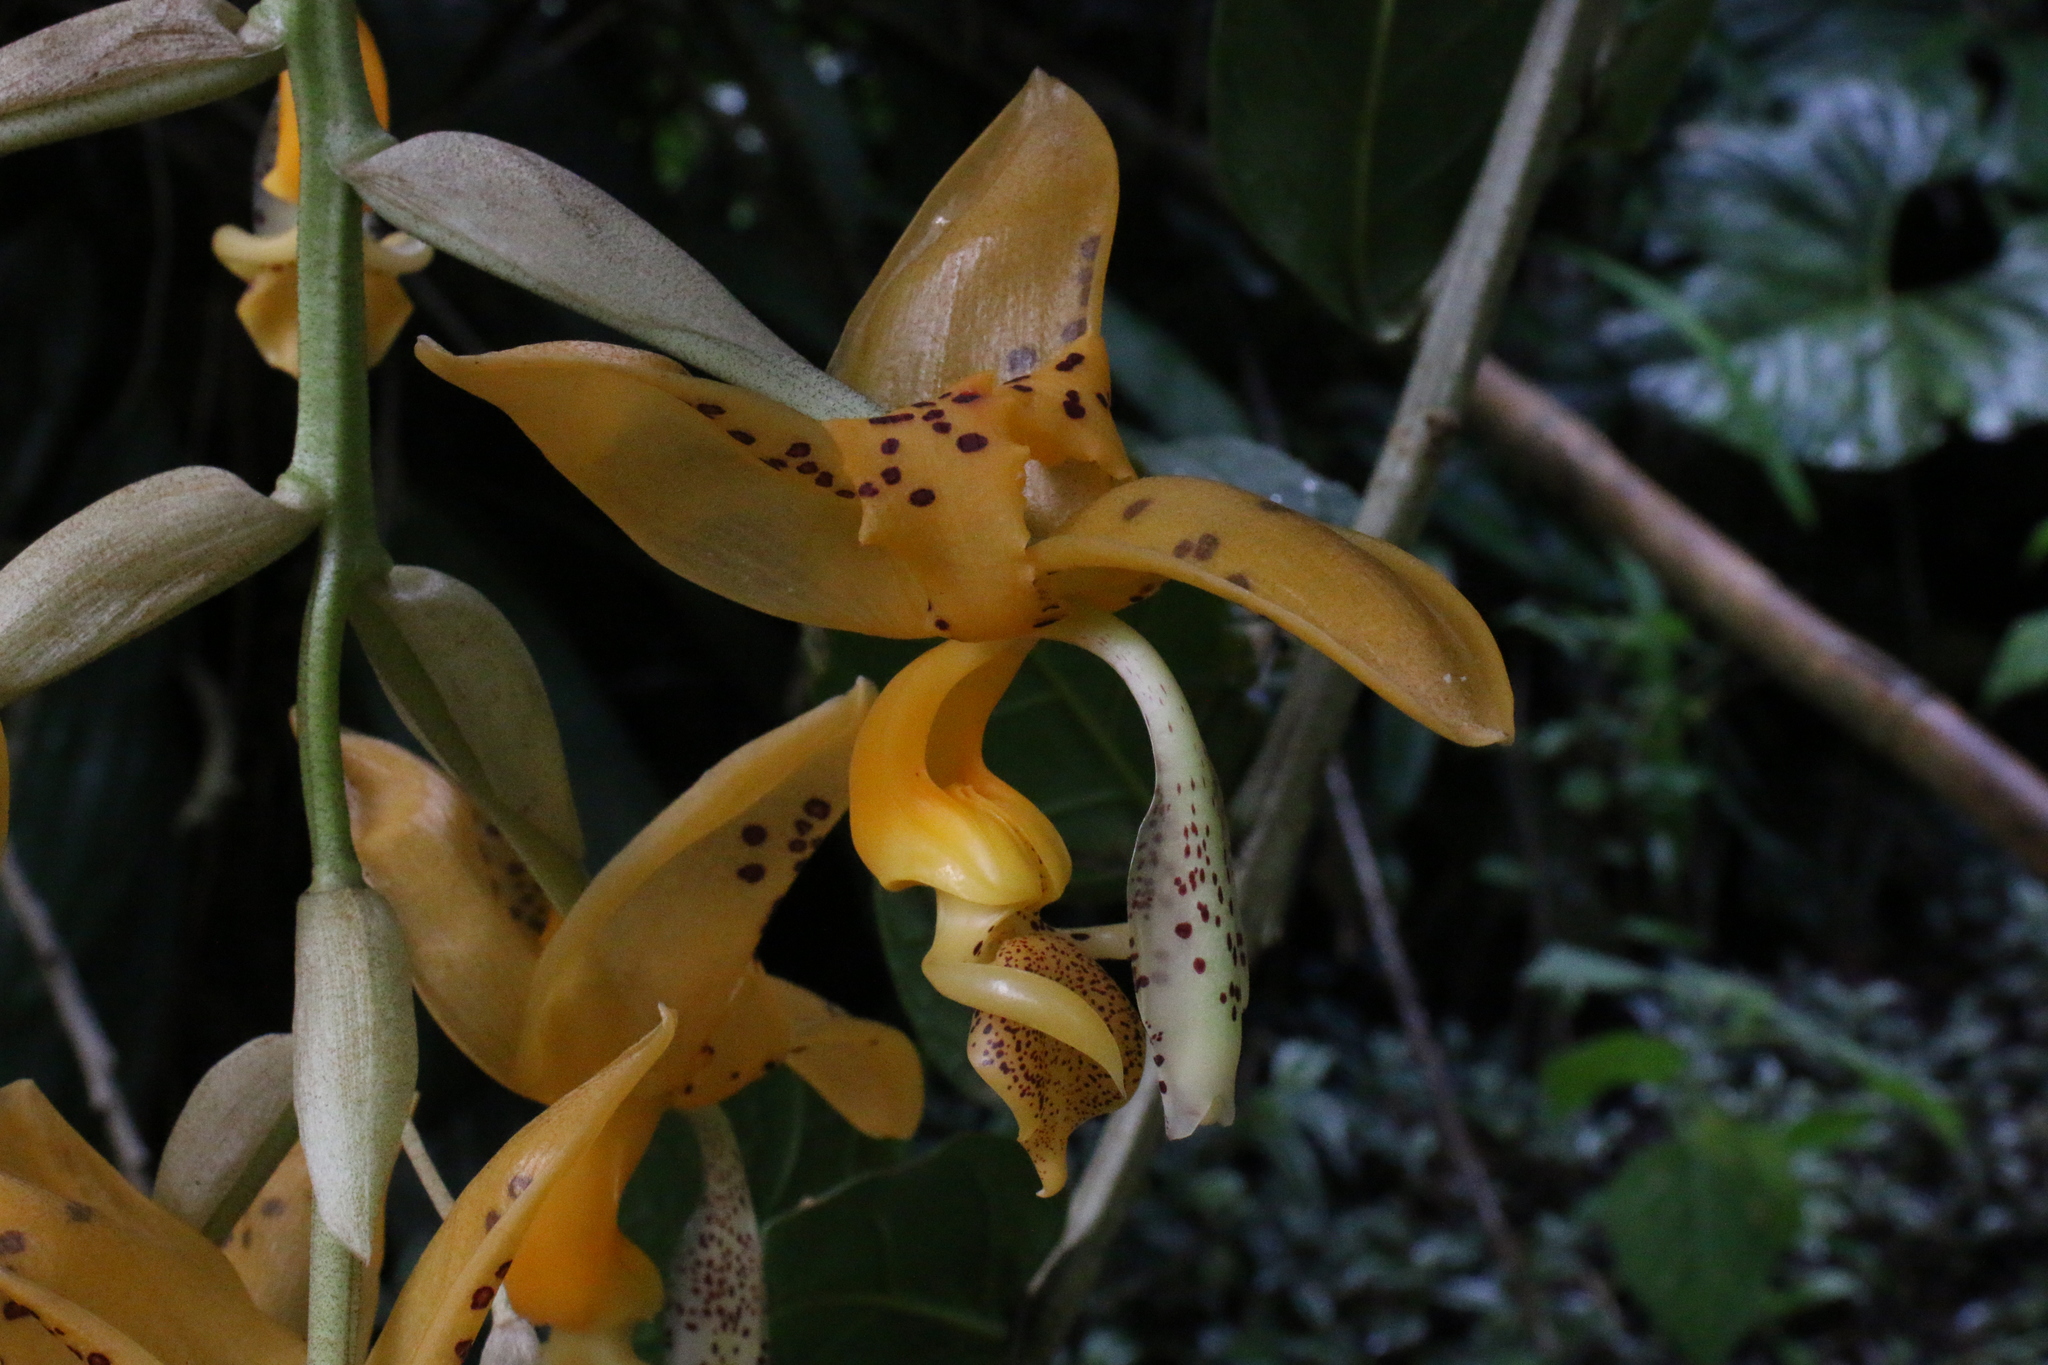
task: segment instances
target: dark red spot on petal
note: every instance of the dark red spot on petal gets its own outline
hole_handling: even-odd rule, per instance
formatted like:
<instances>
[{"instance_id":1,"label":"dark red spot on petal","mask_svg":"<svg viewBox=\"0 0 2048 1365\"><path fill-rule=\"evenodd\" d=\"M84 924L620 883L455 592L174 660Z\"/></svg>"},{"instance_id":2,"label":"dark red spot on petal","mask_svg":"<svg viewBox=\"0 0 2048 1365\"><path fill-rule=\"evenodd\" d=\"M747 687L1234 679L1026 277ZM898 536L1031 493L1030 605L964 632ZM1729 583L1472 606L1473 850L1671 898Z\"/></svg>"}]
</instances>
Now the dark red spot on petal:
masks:
<instances>
[{"instance_id":1,"label":"dark red spot on petal","mask_svg":"<svg viewBox=\"0 0 2048 1365\"><path fill-rule=\"evenodd\" d=\"M828 817L831 813L833 808L830 802L820 797L813 797L806 801L803 808L806 814L815 819L821 820Z\"/></svg>"},{"instance_id":2,"label":"dark red spot on petal","mask_svg":"<svg viewBox=\"0 0 2048 1365\"><path fill-rule=\"evenodd\" d=\"M1253 585L1246 574L1239 572L1227 576L1226 581L1246 590L1250 590Z\"/></svg>"},{"instance_id":3,"label":"dark red spot on petal","mask_svg":"<svg viewBox=\"0 0 2048 1365\"><path fill-rule=\"evenodd\" d=\"M817 462L807 460L797 466L797 472L802 474L809 475L817 473L819 469Z\"/></svg>"},{"instance_id":4,"label":"dark red spot on petal","mask_svg":"<svg viewBox=\"0 0 2048 1365\"><path fill-rule=\"evenodd\" d=\"M797 442L791 444L784 453L787 458L794 459L801 459L809 457L812 453L811 446L806 442Z\"/></svg>"},{"instance_id":5,"label":"dark red spot on petal","mask_svg":"<svg viewBox=\"0 0 2048 1365\"><path fill-rule=\"evenodd\" d=\"M1220 544L1220 539L1214 534L1205 532L1198 538L1193 551L1193 557L1199 561L1205 561L1213 557Z\"/></svg>"},{"instance_id":6,"label":"dark red spot on petal","mask_svg":"<svg viewBox=\"0 0 2048 1365\"><path fill-rule=\"evenodd\" d=\"M1195 958L1192 965L1195 971L1199 974L1206 972L1206 961L1202 958Z\"/></svg>"},{"instance_id":7,"label":"dark red spot on petal","mask_svg":"<svg viewBox=\"0 0 2048 1365\"><path fill-rule=\"evenodd\" d=\"M899 483L902 477L900 468L892 466L881 470L881 477L886 484L893 486Z\"/></svg>"},{"instance_id":8,"label":"dark red spot on petal","mask_svg":"<svg viewBox=\"0 0 2048 1365\"><path fill-rule=\"evenodd\" d=\"M827 488L833 487L834 477L830 471L819 472L813 481L816 486Z\"/></svg>"},{"instance_id":9,"label":"dark red spot on petal","mask_svg":"<svg viewBox=\"0 0 2048 1365\"><path fill-rule=\"evenodd\" d=\"M857 488L858 496L865 498L872 498L878 496L880 490L873 482L864 482Z\"/></svg>"},{"instance_id":10,"label":"dark red spot on petal","mask_svg":"<svg viewBox=\"0 0 2048 1365\"><path fill-rule=\"evenodd\" d=\"M962 404L969 404L979 400L980 394L971 392L963 392L953 395L953 401Z\"/></svg>"},{"instance_id":11,"label":"dark red spot on petal","mask_svg":"<svg viewBox=\"0 0 2048 1365\"><path fill-rule=\"evenodd\" d=\"M1175 546L1173 553L1176 558L1186 558L1192 553L1195 547L1195 541L1184 539Z\"/></svg>"},{"instance_id":12,"label":"dark red spot on petal","mask_svg":"<svg viewBox=\"0 0 2048 1365\"><path fill-rule=\"evenodd\" d=\"M763 865L756 863L750 863L737 868L737 874L740 879L750 884L759 883L766 876L766 870Z\"/></svg>"},{"instance_id":13,"label":"dark red spot on petal","mask_svg":"<svg viewBox=\"0 0 2048 1365\"><path fill-rule=\"evenodd\" d=\"M470 1304L472 1310L481 1310L489 1306L490 1302L496 1291L494 1286L482 1286L474 1290L471 1297Z\"/></svg>"},{"instance_id":14,"label":"dark red spot on petal","mask_svg":"<svg viewBox=\"0 0 2048 1365\"><path fill-rule=\"evenodd\" d=\"M1081 402L1077 391L1069 390L1066 395L1062 405L1063 412L1072 419L1080 419L1085 417L1086 413L1085 405Z\"/></svg>"},{"instance_id":15,"label":"dark red spot on petal","mask_svg":"<svg viewBox=\"0 0 2048 1365\"><path fill-rule=\"evenodd\" d=\"M727 434L743 445L751 445L755 443L757 438L751 433L740 429L729 429Z\"/></svg>"},{"instance_id":16,"label":"dark red spot on petal","mask_svg":"<svg viewBox=\"0 0 2048 1365\"><path fill-rule=\"evenodd\" d=\"M957 448L964 453L972 453L987 448L988 440L986 436L979 433L969 433L958 437L955 443Z\"/></svg>"},{"instance_id":17,"label":"dark red spot on petal","mask_svg":"<svg viewBox=\"0 0 2048 1365\"><path fill-rule=\"evenodd\" d=\"M889 438L881 443L880 452L885 455L894 455L900 448L900 441L895 438Z\"/></svg>"},{"instance_id":18,"label":"dark red spot on petal","mask_svg":"<svg viewBox=\"0 0 2048 1365\"><path fill-rule=\"evenodd\" d=\"M928 488L920 488L909 494L909 501L913 506L923 507L931 505L935 500L936 496L935 492Z\"/></svg>"},{"instance_id":19,"label":"dark red spot on petal","mask_svg":"<svg viewBox=\"0 0 2048 1365\"><path fill-rule=\"evenodd\" d=\"M713 403L706 402L695 404L696 409L705 416L714 418L724 415L726 411L722 406Z\"/></svg>"},{"instance_id":20,"label":"dark red spot on petal","mask_svg":"<svg viewBox=\"0 0 2048 1365\"><path fill-rule=\"evenodd\" d=\"M1153 500L1149 498L1141 498L1133 501L1124 508L1122 515L1124 520L1129 521L1134 519L1152 505Z\"/></svg>"},{"instance_id":21,"label":"dark red spot on petal","mask_svg":"<svg viewBox=\"0 0 2048 1365\"><path fill-rule=\"evenodd\" d=\"M1076 352L1068 354L1053 367L1060 372L1068 372L1084 362L1085 356L1081 353Z\"/></svg>"},{"instance_id":22,"label":"dark red spot on petal","mask_svg":"<svg viewBox=\"0 0 2048 1365\"><path fill-rule=\"evenodd\" d=\"M932 430L937 433L942 434L949 434L952 430L952 426L951 422L940 421L932 423Z\"/></svg>"},{"instance_id":23,"label":"dark red spot on petal","mask_svg":"<svg viewBox=\"0 0 2048 1365\"><path fill-rule=\"evenodd\" d=\"M760 845L766 838L768 832L764 826L757 824L749 824L742 829L741 836L744 842L751 846Z\"/></svg>"}]
</instances>

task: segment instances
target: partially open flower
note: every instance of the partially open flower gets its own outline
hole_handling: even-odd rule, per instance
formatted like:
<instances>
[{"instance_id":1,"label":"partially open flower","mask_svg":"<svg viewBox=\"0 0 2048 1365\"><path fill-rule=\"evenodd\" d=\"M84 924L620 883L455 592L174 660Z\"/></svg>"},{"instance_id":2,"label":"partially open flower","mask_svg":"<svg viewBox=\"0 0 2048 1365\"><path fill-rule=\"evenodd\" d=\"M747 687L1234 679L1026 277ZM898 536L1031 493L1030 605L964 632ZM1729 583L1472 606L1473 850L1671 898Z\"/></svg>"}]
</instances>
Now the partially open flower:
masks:
<instances>
[{"instance_id":1,"label":"partially open flower","mask_svg":"<svg viewBox=\"0 0 2048 1365\"><path fill-rule=\"evenodd\" d=\"M845 811L848 756L873 692L865 683L734 752L674 802L601 870L566 915L552 902L478 806L438 769L398 747L356 735L343 742L356 844L368 880L393 906L405 935L420 998L451 1038L489 1074L515 1091L546 1103L585 1081L667 1010L676 1042L661 1055L539 1214L528 1250L505 1284L520 1316L565 1333L604 1336L614 1345L662 1303L659 1274L616 1227L617 1202L664 1109L716 1104L779 1065L789 1065L856 1127L872 1135L906 1137L922 1112L922 1069L913 1046L894 1028L849 1016L799 986L768 975L753 956L763 925L800 868Z\"/></svg>"},{"instance_id":2,"label":"partially open flower","mask_svg":"<svg viewBox=\"0 0 2048 1365\"><path fill-rule=\"evenodd\" d=\"M298 372L298 252L295 208L298 198L300 147L289 73L279 77L274 161L260 177L257 191L259 232L252 233L229 224L216 229L212 243L217 259L248 286L236 308L237 315L268 365L295 376ZM379 238L366 231L364 238L365 327L368 362L374 366L387 353L412 312L412 303L397 278L424 268L433 258L432 248L400 232ZM358 19L358 31L365 74L379 124L389 126L388 86L381 60L367 27Z\"/></svg>"}]
</instances>

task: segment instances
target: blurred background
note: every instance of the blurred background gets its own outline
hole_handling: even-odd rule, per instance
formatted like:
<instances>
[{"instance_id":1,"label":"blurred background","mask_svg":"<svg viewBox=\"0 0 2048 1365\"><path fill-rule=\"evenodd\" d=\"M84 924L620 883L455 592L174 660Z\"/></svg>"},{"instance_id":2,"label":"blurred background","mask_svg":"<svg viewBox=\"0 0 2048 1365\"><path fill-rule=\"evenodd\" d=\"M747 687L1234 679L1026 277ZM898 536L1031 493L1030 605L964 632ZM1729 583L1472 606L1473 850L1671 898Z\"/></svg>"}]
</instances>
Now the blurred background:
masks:
<instances>
[{"instance_id":1,"label":"blurred background","mask_svg":"<svg viewBox=\"0 0 2048 1365\"><path fill-rule=\"evenodd\" d=\"M2048 1348L2048 888L1675 605L1643 564L1571 521L1477 445L1458 446L1421 548L1452 575L1499 635L1517 690L1521 741L1510 750L1451 751L1376 703L1361 705L1345 746L1468 1115L1572 1359L2033 1362ZM1648 471L1819 606L1980 713L2029 759L2046 762L2048 568L2048 12L2019 0L1721 0L1640 128L1590 128L1567 152L1514 285L1498 351L1604 426ZM818 360L925 191L1037 66L1075 85L1109 124L1124 170L1108 326L1126 439L1150 468L1213 470L1348 521L1403 375L1396 305L1345 324L1278 260L1210 141L1212 38L1318 21L1319 7L1145 0L361 0L388 62L397 134L461 127L528 146L594 180L679 241L796 347ZM1068 1351L1077 1362L1529 1359L1509 1295L1445 1158L1380 975L1343 847L1321 815L1285 933L1255 974L1239 1122L1166 1152ZM153 1150L202 1071L245 1038L290 1025L292 910L307 860L288 710L310 556L305 551L9 711L15 844L120 1052L120 1081ZM908 652L758 617L662 571L554 472L502 414L436 380L409 357L416 332L465 352L602 332L446 257L406 282L418 306L406 337L372 377L380 500L393 553L479 586L516 622L550 683L595 864L722 754L859 672L884 677ZM216 463L267 489L290 451L293 383L262 365L232 314L240 289L207 248L217 224L244 224L268 91L0 162L0 540L8 554L91 500L152 471ZM1114 915L1130 836L1150 791L1141 726L1106 671L1065 653L1036 659L991 734L991 762L1056 816L1076 853L1075 917ZM865 876L841 832L813 862L768 931L766 965L866 1016L922 1023ZM1173 587L1133 614L1189 685L1226 779L1247 763L1291 665L1268 628ZM0 1077L33 1076L86 1133L101 1132L25 941L0 925ZM421 1130L453 1179L466 1177L529 1110L473 1070L423 1019ZM1466 26L1506 37L1413 73L1449 109L1505 87L1533 2L1464 0ZM944 1048L934 1048L931 1135L1000 1127ZM402 737L359 656L350 669L350 723ZM0 0L0 41L78 12L63 0ZM401 1179L391 1234L398 1264L431 1227L424 1199ZM1459 153L1467 176L1486 144L1482 123Z\"/></svg>"}]
</instances>

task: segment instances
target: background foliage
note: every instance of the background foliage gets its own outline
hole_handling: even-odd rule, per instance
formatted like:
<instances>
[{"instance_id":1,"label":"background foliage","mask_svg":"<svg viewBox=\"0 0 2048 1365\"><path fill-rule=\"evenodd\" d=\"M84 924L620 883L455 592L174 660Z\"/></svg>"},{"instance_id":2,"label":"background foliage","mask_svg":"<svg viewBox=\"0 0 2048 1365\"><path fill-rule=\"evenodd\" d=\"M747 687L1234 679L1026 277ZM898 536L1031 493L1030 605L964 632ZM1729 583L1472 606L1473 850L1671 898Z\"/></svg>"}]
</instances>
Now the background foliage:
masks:
<instances>
[{"instance_id":1,"label":"background foliage","mask_svg":"<svg viewBox=\"0 0 2048 1365\"><path fill-rule=\"evenodd\" d=\"M1674 607L1645 567L1565 520L1472 447L1446 471L1423 551L1452 573L1499 633L1518 689L1523 741L1510 751L1451 752L1381 707L1362 708L1347 743L1465 1103L1574 1359L2031 1362L2048 1349L2048 891ZM795 345L818 358L921 194L1037 64L1079 87L1113 129L1125 176L1110 328L1127 435L1151 468L1226 476L1317 515L1347 520L1392 405L1401 356L1376 345L1410 317L1534 5L1378 6L1143 0L363 0L391 70L397 132L471 128L527 145L591 177L684 244ZM1639 2L1541 215L1503 327L1502 352L1602 421L1655 475L1820 606L1988 715L2025 754L2048 760L2048 540L2048 73L2048 16L2021 0ZM1452 1177L1378 976L1341 848L1320 832L1280 947L1255 979L1240 1124L1174 1146L1118 1248L1072 1354L1083 1362L1528 1359L1509 1299ZM106 1015L145 1134L159 1144L192 1081L230 1046L289 1022L291 911L306 862L287 712L304 553L15 708L16 844ZM0 163L0 530L10 550L119 484L181 463L218 463L265 487L287 459L292 392L248 347L207 234L247 218L248 170L268 91ZM596 860L719 756L857 671L884 677L906 651L757 618L660 571L558 477L501 415L426 375L401 348L373 377L380 491L394 553L479 586L517 623L548 677ZM767 965L857 1011L916 1027L936 1077L928 1132L907 1149L858 1141L785 1077L735 1105L767 1231L778 1352L784 1360L1001 1360L1004 1322L1057 1227L947 1036L960 1025L904 966L928 907L875 896L841 834L821 852L768 931ZM1092 660L1048 646L998 714L991 760L1058 819L1077 855L1074 916L1104 914L1149 783L1139 718ZM1247 760L1289 665L1269 630L1172 589L1133 613L1187 682L1226 778ZM596 333L591 326L446 259L413 280L417 329L461 351ZM465 1177L526 1112L424 1027L421 1128L453 1178ZM0 1074L31 1076L96 1132L24 944L0 929ZM686 1127L666 1132L627 1202L629 1229L659 1255L694 1197ZM1330 177L1304 153L1331 123L1401 151ZM402 1270L432 1226L424 1198L401 1175L390 1259ZM0 3L0 39L65 18L68 0ZM400 728L358 666L351 723L396 737ZM916 1249L836 1268L814 1248L838 1237Z\"/></svg>"}]
</instances>

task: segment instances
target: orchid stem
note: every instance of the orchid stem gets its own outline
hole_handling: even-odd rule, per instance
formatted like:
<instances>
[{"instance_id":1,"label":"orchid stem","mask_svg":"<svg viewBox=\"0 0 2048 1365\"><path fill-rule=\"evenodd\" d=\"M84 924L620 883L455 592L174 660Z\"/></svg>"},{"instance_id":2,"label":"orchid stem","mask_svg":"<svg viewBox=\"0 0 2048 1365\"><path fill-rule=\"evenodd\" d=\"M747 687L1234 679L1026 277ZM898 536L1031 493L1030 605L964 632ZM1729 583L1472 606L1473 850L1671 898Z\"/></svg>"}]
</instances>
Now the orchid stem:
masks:
<instances>
[{"instance_id":1,"label":"orchid stem","mask_svg":"<svg viewBox=\"0 0 2048 1365\"><path fill-rule=\"evenodd\" d=\"M302 784L311 844L313 890L329 891L363 886L350 830L340 744L340 669L349 607L360 583L389 565L376 536L371 464L360 201L334 169L384 137L374 116L360 57L352 0L295 0L288 11L286 41L301 148L298 230L299 407L293 459L279 490L325 512L314 588L307 604L299 667L297 718ZM360 1288L369 1268L314 1218L308 1326L308 1365L355 1365L368 1343Z\"/></svg>"}]
</instances>

